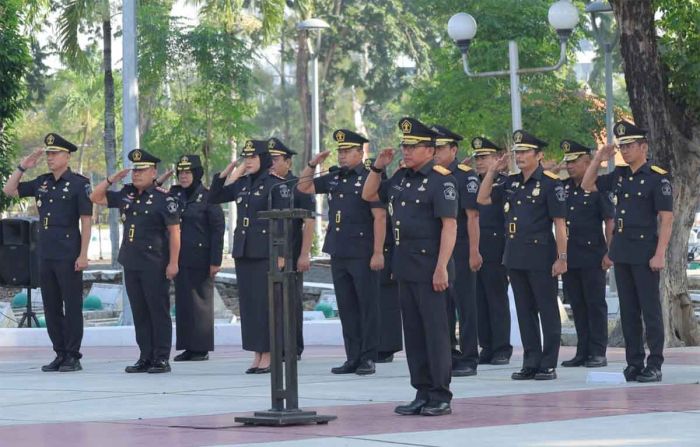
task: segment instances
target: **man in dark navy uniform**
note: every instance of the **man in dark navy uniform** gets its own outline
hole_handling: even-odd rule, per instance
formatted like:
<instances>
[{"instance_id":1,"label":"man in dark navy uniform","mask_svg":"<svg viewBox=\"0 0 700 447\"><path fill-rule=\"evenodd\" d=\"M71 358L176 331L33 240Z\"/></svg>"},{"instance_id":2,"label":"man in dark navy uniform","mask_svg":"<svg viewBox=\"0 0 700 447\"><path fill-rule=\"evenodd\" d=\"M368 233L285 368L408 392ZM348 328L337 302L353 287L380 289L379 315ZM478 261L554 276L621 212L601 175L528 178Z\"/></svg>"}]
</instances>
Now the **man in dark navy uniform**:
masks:
<instances>
[{"instance_id":1,"label":"man in dark navy uniform","mask_svg":"<svg viewBox=\"0 0 700 447\"><path fill-rule=\"evenodd\" d=\"M571 140L563 140L560 145L564 152L564 158L569 177L564 183L567 201L568 257L568 271L562 276L564 292L571 306L578 339L576 354L572 359L562 362L562 366L567 367L585 366L590 367L602 367L607 365L606 352L608 335L607 330L607 304L605 300L606 282L606 271L609 267L607 256L607 241L611 240L613 228L614 207L607 194L586 190L581 187L581 181L591 161L592 149ZM603 222L605 226L605 235L603 231Z\"/></svg>"},{"instance_id":2,"label":"man in dark navy uniform","mask_svg":"<svg viewBox=\"0 0 700 447\"><path fill-rule=\"evenodd\" d=\"M659 273L665 266L665 254L672 230L673 216L673 193L670 179L667 171L647 161L648 145L646 137L647 131L627 121L616 122L613 130L623 158L627 166L617 166L612 173L596 177L601 162L610 158L614 154L615 146L607 145L597 152L582 181L582 186L585 190L598 191L609 196L616 205L615 226L609 255L613 262L620 303L620 316L625 343L627 366L623 372L628 381L655 382L662 380L661 367L663 363L664 329L659 290ZM650 351L645 365L644 336Z\"/></svg>"},{"instance_id":3,"label":"man in dark navy uniform","mask_svg":"<svg viewBox=\"0 0 700 447\"><path fill-rule=\"evenodd\" d=\"M476 171L466 164L458 163L456 158L459 144L463 137L442 126L434 125L430 128L437 133L435 155L435 163L448 169L456 179L459 201L459 210L457 220L457 239L453 254L455 266L455 283L449 290L449 294L459 317L459 351L453 353L452 364L452 376L469 376L476 375L479 361L475 273L481 267L482 258L479 252L479 213L476 199L480 181ZM451 337L454 333L455 312L449 312Z\"/></svg>"},{"instance_id":4,"label":"man in dark navy uniform","mask_svg":"<svg viewBox=\"0 0 700 447\"><path fill-rule=\"evenodd\" d=\"M504 207L507 234L504 258L515 297L516 310L524 349L523 368L511 375L513 380L551 380L556 378L556 370L561 334L561 323L557 298L558 286L557 277L567 271L567 256L565 191L557 175L543 169L541 165L542 152L547 143L522 130L517 130L513 135L515 157L520 173L510 175L504 185L495 187L493 182L496 172L505 168L507 161L507 155L500 156L497 163L490 166L484 178L478 197L478 202L484 205L502 202ZM552 235L552 223L554 225L556 236Z\"/></svg>"},{"instance_id":5,"label":"man in dark navy uniform","mask_svg":"<svg viewBox=\"0 0 700 447\"><path fill-rule=\"evenodd\" d=\"M344 129L339 129L332 134L338 146L339 170L314 179L313 183L300 182L297 187L300 192L312 194L327 194L329 206L329 223L322 251L331 255L332 274L344 338L347 360L343 365L332 369L333 374L355 373L361 375L374 374L379 340L379 272L384 267L383 248L386 225L386 213L382 204L377 202L368 203L362 199L361 192L369 172L362 161L364 144L369 141L357 133ZM330 151L324 151L312 159L302 173L301 178L311 177L316 167L328 157Z\"/></svg>"},{"instance_id":6,"label":"man in dark navy uniform","mask_svg":"<svg viewBox=\"0 0 700 447\"><path fill-rule=\"evenodd\" d=\"M47 328L57 358L41 369L46 372L57 371L66 372L82 370L80 349L83 333L82 297L83 289L82 271L88 266L87 254L91 233L92 204L89 199L90 185L88 178L71 171L68 165L71 153L76 151L77 147L57 134L51 133L45 136L45 149L38 149L21 161L4 186L3 192L10 197L35 197L40 220L39 233L40 284ZM25 170L35 167L43 151L45 152L50 173L44 174L30 181L19 182Z\"/></svg>"},{"instance_id":7,"label":"man in dark navy uniform","mask_svg":"<svg viewBox=\"0 0 700 447\"><path fill-rule=\"evenodd\" d=\"M172 344L172 322L170 314L170 282L178 274L180 246L180 211L178 201L155 184L159 159L142 149L134 149L127 155L133 167L124 169L98 184L90 197L93 203L119 209L123 226L123 236L118 260L124 269L126 291L133 311L136 339L141 354L135 364L126 367L126 373L161 373L170 372L169 358ZM109 187L126 177L132 170L132 183L124 185L120 191L108 191Z\"/></svg>"},{"instance_id":8,"label":"man in dark navy uniform","mask_svg":"<svg viewBox=\"0 0 700 447\"><path fill-rule=\"evenodd\" d=\"M381 181L381 172L393 161L394 149L384 149L378 157L363 191L363 199L370 201L380 200L387 204L391 217L395 243L393 269L399 285L406 350L412 386L416 389L415 399L408 404L396 407L395 412L402 415L414 415L439 416L451 413L451 357L447 305L449 298L447 290L454 278L454 263L452 255L457 235L458 192L456 180L448 169L436 164L433 160L437 135L432 129L414 118L402 118L398 124L403 135L401 145L405 167L399 170L389 180Z\"/></svg>"},{"instance_id":9,"label":"man in dark navy uniform","mask_svg":"<svg viewBox=\"0 0 700 447\"><path fill-rule=\"evenodd\" d=\"M509 363L513 348L510 343L511 319L508 291L508 281L506 268L502 263L505 243L503 202L486 205L479 205L479 223L480 229L479 250L483 260L482 266L476 273L476 291L478 315L478 334L480 347L479 364L505 365ZM471 143L475 160L475 168L482 180L490 165L494 163L502 149L485 137L474 137ZM498 171L494 178L494 188L502 188L508 177Z\"/></svg>"},{"instance_id":10,"label":"man in dark navy uniform","mask_svg":"<svg viewBox=\"0 0 700 447\"><path fill-rule=\"evenodd\" d=\"M285 183L279 186L280 195L288 202L288 206L299 209L305 209L315 214L315 204L313 196L309 194L304 194L295 190L297 184L300 180L291 172L292 158L297 152L287 147L283 142L276 138L269 138L268 143L268 149L272 158L272 166L271 171ZM293 224L292 229L293 259L294 260L293 271L306 272L310 270L310 255L313 242L315 221L313 217L303 219L296 219ZM304 349L303 328L303 283L300 279L297 283L298 288L296 296L297 302L297 354L299 359ZM312 178L305 178L300 181L311 182Z\"/></svg>"}]
</instances>

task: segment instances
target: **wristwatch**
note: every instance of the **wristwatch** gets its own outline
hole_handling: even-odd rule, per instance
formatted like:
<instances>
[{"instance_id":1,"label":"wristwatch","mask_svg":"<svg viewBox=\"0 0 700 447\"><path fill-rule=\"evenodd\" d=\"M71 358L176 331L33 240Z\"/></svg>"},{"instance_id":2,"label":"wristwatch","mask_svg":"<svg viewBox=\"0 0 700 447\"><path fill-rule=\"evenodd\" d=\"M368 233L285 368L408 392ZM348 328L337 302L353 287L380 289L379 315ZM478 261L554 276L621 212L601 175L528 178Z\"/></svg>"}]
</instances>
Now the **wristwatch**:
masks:
<instances>
[{"instance_id":1,"label":"wristwatch","mask_svg":"<svg viewBox=\"0 0 700 447\"><path fill-rule=\"evenodd\" d=\"M307 165L309 168L314 169L316 168L316 165L312 165L311 162L308 162Z\"/></svg>"},{"instance_id":2,"label":"wristwatch","mask_svg":"<svg viewBox=\"0 0 700 447\"><path fill-rule=\"evenodd\" d=\"M16 168L18 168L16 169L23 173L26 172L27 169L22 167L21 164L18 164Z\"/></svg>"},{"instance_id":3,"label":"wristwatch","mask_svg":"<svg viewBox=\"0 0 700 447\"><path fill-rule=\"evenodd\" d=\"M559 253L558 255L558 259L560 260L567 261L567 253Z\"/></svg>"},{"instance_id":4,"label":"wristwatch","mask_svg":"<svg viewBox=\"0 0 700 447\"><path fill-rule=\"evenodd\" d=\"M370 170L376 173L380 174L385 171L384 170L383 168L378 168L377 168L374 164L370 165Z\"/></svg>"}]
</instances>

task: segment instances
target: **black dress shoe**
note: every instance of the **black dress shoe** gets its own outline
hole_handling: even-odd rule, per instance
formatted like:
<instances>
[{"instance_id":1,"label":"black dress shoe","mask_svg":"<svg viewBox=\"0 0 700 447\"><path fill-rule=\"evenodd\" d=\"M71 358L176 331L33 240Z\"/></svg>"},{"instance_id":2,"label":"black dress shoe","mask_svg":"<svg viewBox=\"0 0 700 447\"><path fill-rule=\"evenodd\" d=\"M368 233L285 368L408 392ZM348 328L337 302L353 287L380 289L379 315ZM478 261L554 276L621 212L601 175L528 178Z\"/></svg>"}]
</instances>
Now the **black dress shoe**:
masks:
<instances>
[{"instance_id":1,"label":"black dress shoe","mask_svg":"<svg viewBox=\"0 0 700 447\"><path fill-rule=\"evenodd\" d=\"M59 368L59 372L70 372L81 371L82 367L80 361L78 357L74 355L67 355L65 359Z\"/></svg>"},{"instance_id":2,"label":"black dress shoe","mask_svg":"<svg viewBox=\"0 0 700 447\"><path fill-rule=\"evenodd\" d=\"M256 374L266 374L271 372L271 368L269 365L268 367L262 368L256 368L256 371L253 373Z\"/></svg>"},{"instance_id":3,"label":"black dress shoe","mask_svg":"<svg viewBox=\"0 0 700 447\"><path fill-rule=\"evenodd\" d=\"M508 356L504 355L496 355L491 359L490 364L493 365L507 365L510 363L510 359Z\"/></svg>"},{"instance_id":4,"label":"black dress shoe","mask_svg":"<svg viewBox=\"0 0 700 447\"><path fill-rule=\"evenodd\" d=\"M376 370L375 363L373 360L363 360L359 365L354 372L358 375L368 375L375 374Z\"/></svg>"},{"instance_id":5,"label":"black dress shoe","mask_svg":"<svg viewBox=\"0 0 700 447\"><path fill-rule=\"evenodd\" d=\"M642 372L643 368L638 366L633 365L629 365L624 369L623 373L625 378L627 382L632 382L637 380L638 375Z\"/></svg>"},{"instance_id":6,"label":"black dress shoe","mask_svg":"<svg viewBox=\"0 0 700 447\"><path fill-rule=\"evenodd\" d=\"M407 404L398 406L394 409L395 413L402 415L416 415L420 414L422 408L427 405L428 401L423 399L416 399L411 402Z\"/></svg>"},{"instance_id":7,"label":"black dress shoe","mask_svg":"<svg viewBox=\"0 0 700 447\"><path fill-rule=\"evenodd\" d=\"M543 368L538 370L534 377L535 380L553 380L557 378L557 376L555 368Z\"/></svg>"},{"instance_id":8,"label":"black dress shoe","mask_svg":"<svg viewBox=\"0 0 700 447\"><path fill-rule=\"evenodd\" d=\"M48 364L41 367L42 372L57 372L64 361L65 360L65 356L61 355L57 355L53 361Z\"/></svg>"},{"instance_id":9,"label":"black dress shoe","mask_svg":"<svg viewBox=\"0 0 700 447\"><path fill-rule=\"evenodd\" d=\"M192 352L188 351L190 350L186 350L181 353L177 355L173 358L173 361L178 362L183 361L187 361L191 360Z\"/></svg>"},{"instance_id":10,"label":"black dress shoe","mask_svg":"<svg viewBox=\"0 0 700 447\"><path fill-rule=\"evenodd\" d=\"M453 369L451 375L454 377L458 377L473 376L477 375L477 370L475 367L467 366L461 366Z\"/></svg>"},{"instance_id":11,"label":"black dress shoe","mask_svg":"<svg viewBox=\"0 0 700 447\"><path fill-rule=\"evenodd\" d=\"M394 358L394 354L390 354L390 355L381 357L375 362L377 363L389 363L393 362Z\"/></svg>"},{"instance_id":12,"label":"black dress shoe","mask_svg":"<svg viewBox=\"0 0 700 447\"><path fill-rule=\"evenodd\" d=\"M205 361L209 359L209 357L208 352L204 351L205 352L197 352L191 351L189 361Z\"/></svg>"},{"instance_id":13,"label":"black dress shoe","mask_svg":"<svg viewBox=\"0 0 700 447\"><path fill-rule=\"evenodd\" d=\"M256 372L259 368L255 367L249 367L245 372L245 374L255 374Z\"/></svg>"},{"instance_id":14,"label":"black dress shoe","mask_svg":"<svg viewBox=\"0 0 700 447\"><path fill-rule=\"evenodd\" d=\"M331 371L334 374L351 374L356 372L358 365L352 362L346 361L342 366L332 368Z\"/></svg>"},{"instance_id":15,"label":"black dress shoe","mask_svg":"<svg viewBox=\"0 0 700 447\"><path fill-rule=\"evenodd\" d=\"M426 416L437 416L448 415L452 413L450 405L448 402L432 402L423 406L420 412L421 415Z\"/></svg>"},{"instance_id":16,"label":"black dress shoe","mask_svg":"<svg viewBox=\"0 0 700 447\"><path fill-rule=\"evenodd\" d=\"M533 368L523 367L520 371L512 373L511 378L514 380L529 380L534 379L537 372L537 368Z\"/></svg>"},{"instance_id":17,"label":"black dress shoe","mask_svg":"<svg viewBox=\"0 0 700 447\"><path fill-rule=\"evenodd\" d=\"M585 365L585 367L590 368L604 367L608 365L607 358L604 356L591 356L586 360Z\"/></svg>"},{"instance_id":18,"label":"black dress shoe","mask_svg":"<svg viewBox=\"0 0 700 447\"><path fill-rule=\"evenodd\" d=\"M639 383L661 382L662 378L662 374L660 369L652 366L648 366L643 369L636 379Z\"/></svg>"},{"instance_id":19,"label":"black dress shoe","mask_svg":"<svg viewBox=\"0 0 700 447\"><path fill-rule=\"evenodd\" d=\"M134 365L128 366L124 369L126 373L146 373L152 364L149 360L139 359Z\"/></svg>"},{"instance_id":20,"label":"black dress shoe","mask_svg":"<svg viewBox=\"0 0 700 447\"><path fill-rule=\"evenodd\" d=\"M562 367L575 367L584 366L586 362L586 357L577 355L575 357L569 360L563 361L561 364Z\"/></svg>"},{"instance_id":21,"label":"black dress shoe","mask_svg":"<svg viewBox=\"0 0 700 447\"><path fill-rule=\"evenodd\" d=\"M478 364L490 364L492 360L492 355L489 354L482 351L479 355L479 359Z\"/></svg>"},{"instance_id":22,"label":"black dress shoe","mask_svg":"<svg viewBox=\"0 0 700 447\"><path fill-rule=\"evenodd\" d=\"M147 372L152 374L157 373L164 373L172 371L168 361L169 360L159 359L161 360L156 360L152 362L150 368L148 368Z\"/></svg>"}]
</instances>

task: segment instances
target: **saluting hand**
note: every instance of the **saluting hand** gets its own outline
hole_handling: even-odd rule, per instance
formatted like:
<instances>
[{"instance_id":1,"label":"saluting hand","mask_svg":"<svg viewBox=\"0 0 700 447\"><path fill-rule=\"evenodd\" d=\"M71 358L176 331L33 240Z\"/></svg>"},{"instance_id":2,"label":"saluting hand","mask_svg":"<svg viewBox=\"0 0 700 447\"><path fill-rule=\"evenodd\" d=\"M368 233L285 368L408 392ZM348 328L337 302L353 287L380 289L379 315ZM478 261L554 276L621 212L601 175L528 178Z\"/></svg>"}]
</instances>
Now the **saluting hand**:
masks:
<instances>
[{"instance_id":1,"label":"saluting hand","mask_svg":"<svg viewBox=\"0 0 700 447\"><path fill-rule=\"evenodd\" d=\"M317 166L323 163L330 154L330 153L329 149L325 151L321 152L311 159L309 163L314 166Z\"/></svg>"},{"instance_id":2,"label":"saluting hand","mask_svg":"<svg viewBox=\"0 0 700 447\"><path fill-rule=\"evenodd\" d=\"M394 148L384 148L379 154L375 161L374 166L379 169L383 169L390 164L393 160L395 152Z\"/></svg>"},{"instance_id":3,"label":"saluting hand","mask_svg":"<svg viewBox=\"0 0 700 447\"><path fill-rule=\"evenodd\" d=\"M20 163L20 166L25 169L30 169L36 166L41 156L44 152L43 148L37 148L31 153L27 156L22 159Z\"/></svg>"},{"instance_id":4,"label":"saluting hand","mask_svg":"<svg viewBox=\"0 0 700 447\"><path fill-rule=\"evenodd\" d=\"M113 175L111 179L107 176L111 183L117 183L123 179L127 176L131 169L129 168L125 168Z\"/></svg>"},{"instance_id":5,"label":"saluting hand","mask_svg":"<svg viewBox=\"0 0 700 447\"><path fill-rule=\"evenodd\" d=\"M509 154L508 152L505 152L495 159L496 160L491 159L488 166L488 170L494 173L503 171L508 168Z\"/></svg>"},{"instance_id":6,"label":"saluting hand","mask_svg":"<svg viewBox=\"0 0 700 447\"><path fill-rule=\"evenodd\" d=\"M599 161L607 160L611 158L615 153L616 150L614 145L610 144L606 144L597 151L596 156L597 157Z\"/></svg>"}]
</instances>

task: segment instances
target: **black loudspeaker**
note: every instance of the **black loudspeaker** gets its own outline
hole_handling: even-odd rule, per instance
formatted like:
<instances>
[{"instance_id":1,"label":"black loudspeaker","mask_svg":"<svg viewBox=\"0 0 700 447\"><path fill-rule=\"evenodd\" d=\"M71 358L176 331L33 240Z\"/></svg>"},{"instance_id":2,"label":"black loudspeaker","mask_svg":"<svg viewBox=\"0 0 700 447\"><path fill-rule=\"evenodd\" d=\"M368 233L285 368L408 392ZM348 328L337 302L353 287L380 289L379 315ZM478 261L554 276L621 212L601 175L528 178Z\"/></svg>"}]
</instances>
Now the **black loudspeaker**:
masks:
<instances>
[{"instance_id":1,"label":"black loudspeaker","mask_svg":"<svg viewBox=\"0 0 700 447\"><path fill-rule=\"evenodd\" d=\"M37 219L29 218L9 218L0 220L0 284L8 286L19 286L35 288L39 286L39 272L38 251L39 223Z\"/></svg>"}]
</instances>

